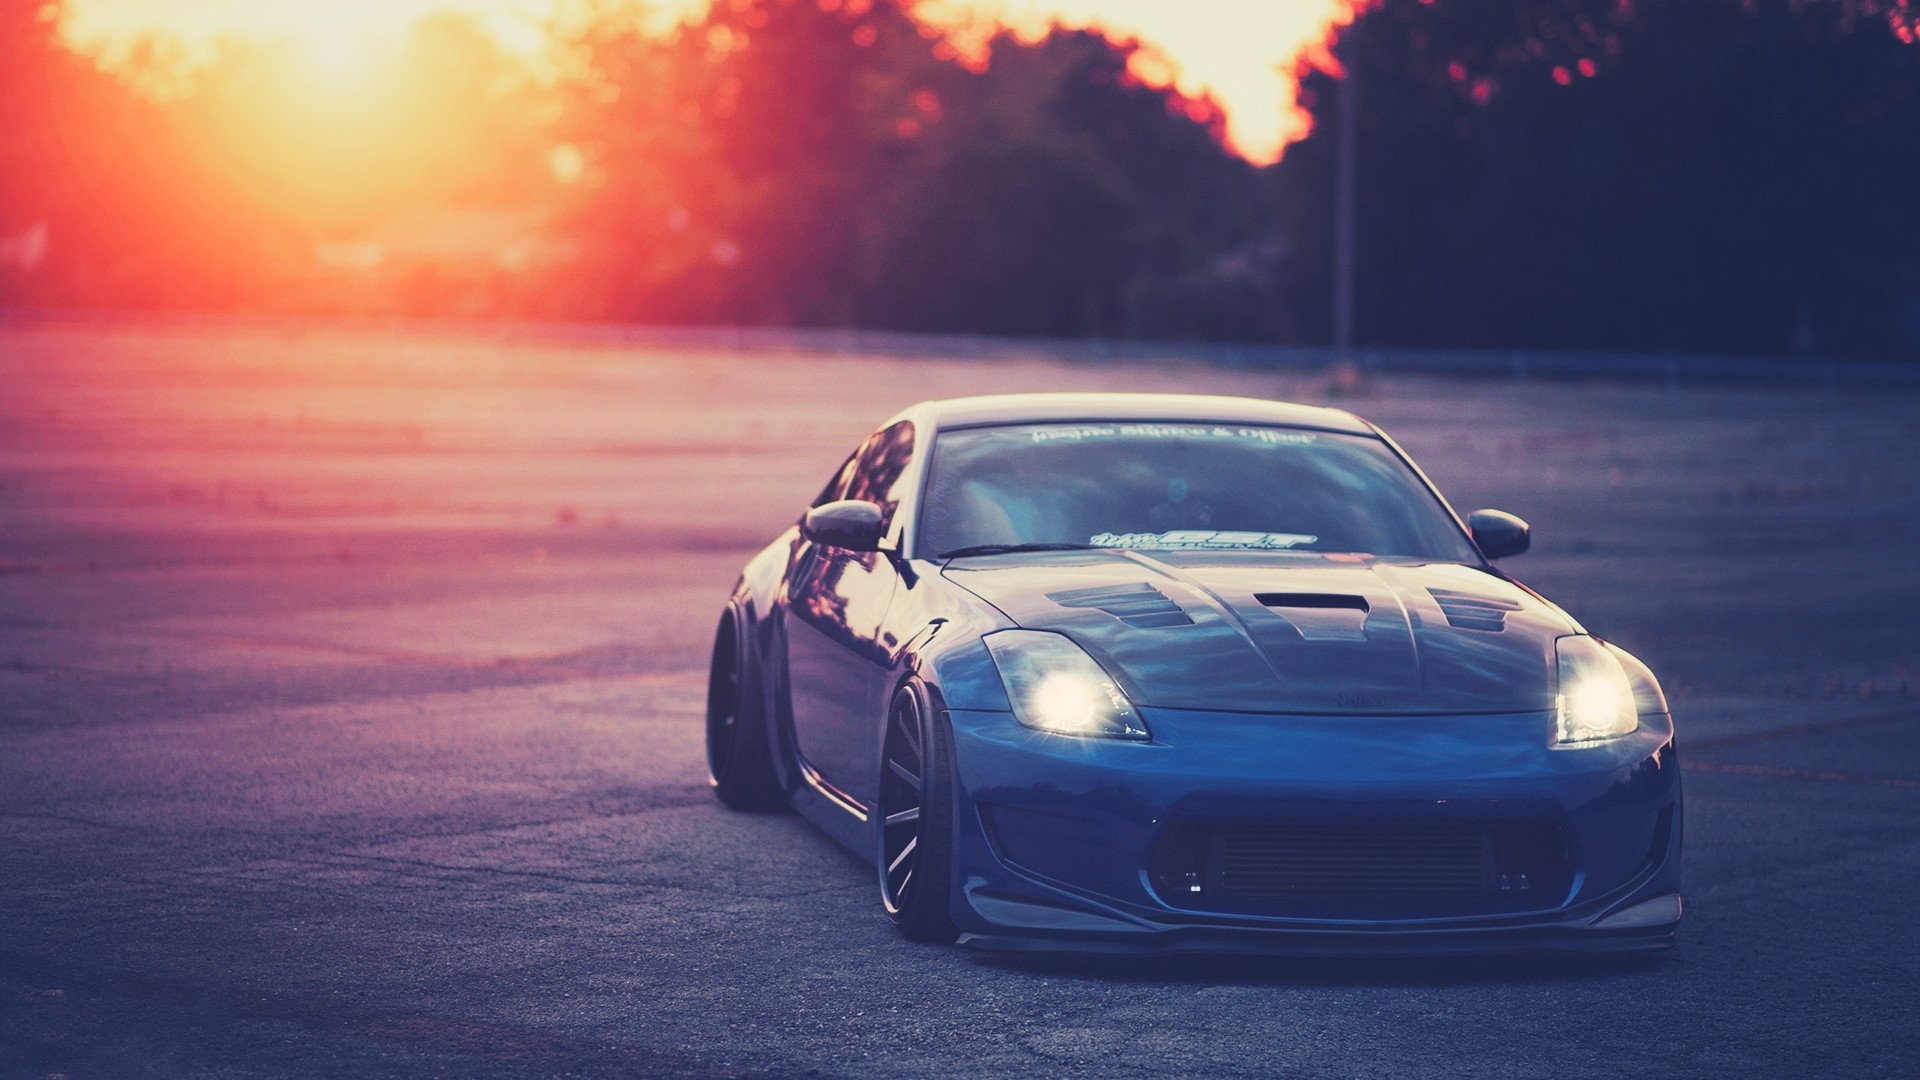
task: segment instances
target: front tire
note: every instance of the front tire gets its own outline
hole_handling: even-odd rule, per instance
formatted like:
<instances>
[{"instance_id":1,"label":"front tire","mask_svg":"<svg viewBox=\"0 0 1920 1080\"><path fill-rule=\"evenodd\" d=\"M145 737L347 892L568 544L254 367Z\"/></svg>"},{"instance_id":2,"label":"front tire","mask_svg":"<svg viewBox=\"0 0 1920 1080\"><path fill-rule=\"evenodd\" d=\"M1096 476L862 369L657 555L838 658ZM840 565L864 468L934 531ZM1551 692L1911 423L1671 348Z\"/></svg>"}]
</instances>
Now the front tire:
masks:
<instances>
[{"instance_id":1,"label":"front tire","mask_svg":"<svg viewBox=\"0 0 1920 1080\"><path fill-rule=\"evenodd\" d=\"M911 681L897 690L889 706L879 789L879 882L883 907L902 934L916 941L951 943L958 935L949 910L953 857L953 796L951 736L930 707L924 688Z\"/></svg>"},{"instance_id":2,"label":"front tire","mask_svg":"<svg viewBox=\"0 0 1920 1080\"><path fill-rule=\"evenodd\" d=\"M751 811L782 809L786 802L773 770L764 708L754 654L732 610L721 618L715 638L710 669L706 716L706 745L710 780L717 797L731 809Z\"/></svg>"}]
</instances>

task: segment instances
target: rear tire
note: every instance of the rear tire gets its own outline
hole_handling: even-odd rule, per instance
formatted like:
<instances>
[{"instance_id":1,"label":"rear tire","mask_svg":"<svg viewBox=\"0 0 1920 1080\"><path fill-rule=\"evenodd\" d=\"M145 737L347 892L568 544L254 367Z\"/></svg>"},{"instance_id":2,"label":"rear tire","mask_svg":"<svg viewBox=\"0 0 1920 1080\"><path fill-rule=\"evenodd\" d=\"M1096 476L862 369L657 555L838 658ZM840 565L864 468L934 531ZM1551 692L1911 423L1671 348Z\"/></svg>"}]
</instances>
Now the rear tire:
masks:
<instances>
[{"instance_id":1,"label":"rear tire","mask_svg":"<svg viewBox=\"0 0 1920 1080\"><path fill-rule=\"evenodd\" d=\"M706 717L706 744L710 780L718 798L732 809L748 811L785 809L785 799L773 770L763 701L754 653L737 623L735 613L730 610L721 620L715 638L709 676Z\"/></svg>"},{"instance_id":2,"label":"rear tire","mask_svg":"<svg viewBox=\"0 0 1920 1080\"><path fill-rule=\"evenodd\" d=\"M896 692L889 706L879 789L879 882L883 906L901 934L915 941L951 943L959 934L950 912L953 853L953 796L951 735L934 714L923 688L911 681Z\"/></svg>"}]
</instances>

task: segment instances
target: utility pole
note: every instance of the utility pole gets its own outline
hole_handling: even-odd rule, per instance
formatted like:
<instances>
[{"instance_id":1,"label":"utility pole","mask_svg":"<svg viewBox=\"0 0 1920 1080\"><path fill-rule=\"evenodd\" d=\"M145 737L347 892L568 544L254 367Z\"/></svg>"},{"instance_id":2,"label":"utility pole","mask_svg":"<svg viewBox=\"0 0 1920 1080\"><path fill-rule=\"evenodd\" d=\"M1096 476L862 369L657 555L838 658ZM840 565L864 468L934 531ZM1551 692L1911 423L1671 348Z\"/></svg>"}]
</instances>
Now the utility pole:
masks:
<instances>
[{"instance_id":1,"label":"utility pole","mask_svg":"<svg viewBox=\"0 0 1920 1080\"><path fill-rule=\"evenodd\" d=\"M1356 77L1354 68L1349 64L1338 82L1335 182L1333 277L1333 347L1336 361L1349 361L1353 343L1355 255L1355 187L1357 126Z\"/></svg>"}]
</instances>

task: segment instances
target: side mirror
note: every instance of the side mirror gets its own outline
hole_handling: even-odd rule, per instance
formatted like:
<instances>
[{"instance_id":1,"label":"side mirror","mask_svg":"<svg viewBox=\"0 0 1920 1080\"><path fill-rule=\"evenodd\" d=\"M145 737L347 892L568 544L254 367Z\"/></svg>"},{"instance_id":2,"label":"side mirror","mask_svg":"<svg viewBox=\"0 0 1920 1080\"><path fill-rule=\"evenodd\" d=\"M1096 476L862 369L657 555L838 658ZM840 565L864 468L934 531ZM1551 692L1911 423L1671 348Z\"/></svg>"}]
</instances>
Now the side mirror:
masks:
<instances>
[{"instance_id":1,"label":"side mirror","mask_svg":"<svg viewBox=\"0 0 1920 1080\"><path fill-rule=\"evenodd\" d=\"M856 551L876 551L883 534L883 510L874 503L858 500L840 500L809 509L800 524L800 532L805 539L818 544Z\"/></svg>"},{"instance_id":2,"label":"side mirror","mask_svg":"<svg viewBox=\"0 0 1920 1080\"><path fill-rule=\"evenodd\" d=\"M1474 540L1488 560L1522 554L1529 549L1531 541L1529 524L1519 517L1494 509L1479 509L1468 514L1468 526Z\"/></svg>"}]
</instances>

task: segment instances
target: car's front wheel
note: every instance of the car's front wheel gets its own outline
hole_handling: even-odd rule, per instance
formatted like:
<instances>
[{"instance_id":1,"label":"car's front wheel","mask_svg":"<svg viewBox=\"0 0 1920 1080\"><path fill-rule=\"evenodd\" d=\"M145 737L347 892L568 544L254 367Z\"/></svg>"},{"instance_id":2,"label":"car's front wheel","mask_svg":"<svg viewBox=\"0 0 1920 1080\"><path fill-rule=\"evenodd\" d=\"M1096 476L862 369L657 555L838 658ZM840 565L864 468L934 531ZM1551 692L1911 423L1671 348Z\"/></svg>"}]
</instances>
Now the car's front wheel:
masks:
<instances>
[{"instance_id":1,"label":"car's front wheel","mask_svg":"<svg viewBox=\"0 0 1920 1080\"><path fill-rule=\"evenodd\" d=\"M883 904L891 919L904 935L914 940L947 943L958 935L949 910L953 854L953 802L950 733L933 713L923 687L911 681L896 691L888 710L877 809L882 818L879 833L879 880Z\"/></svg>"},{"instance_id":2,"label":"car's front wheel","mask_svg":"<svg viewBox=\"0 0 1920 1080\"><path fill-rule=\"evenodd\" d=\"M721 620L714 643L710 668L706 715L706 744L710 778L717 797L728 806L740 810L767 810L784 808L785 802L773 768L756 663L734 612L730 611Z\"/></svg>"}]
</instances>

